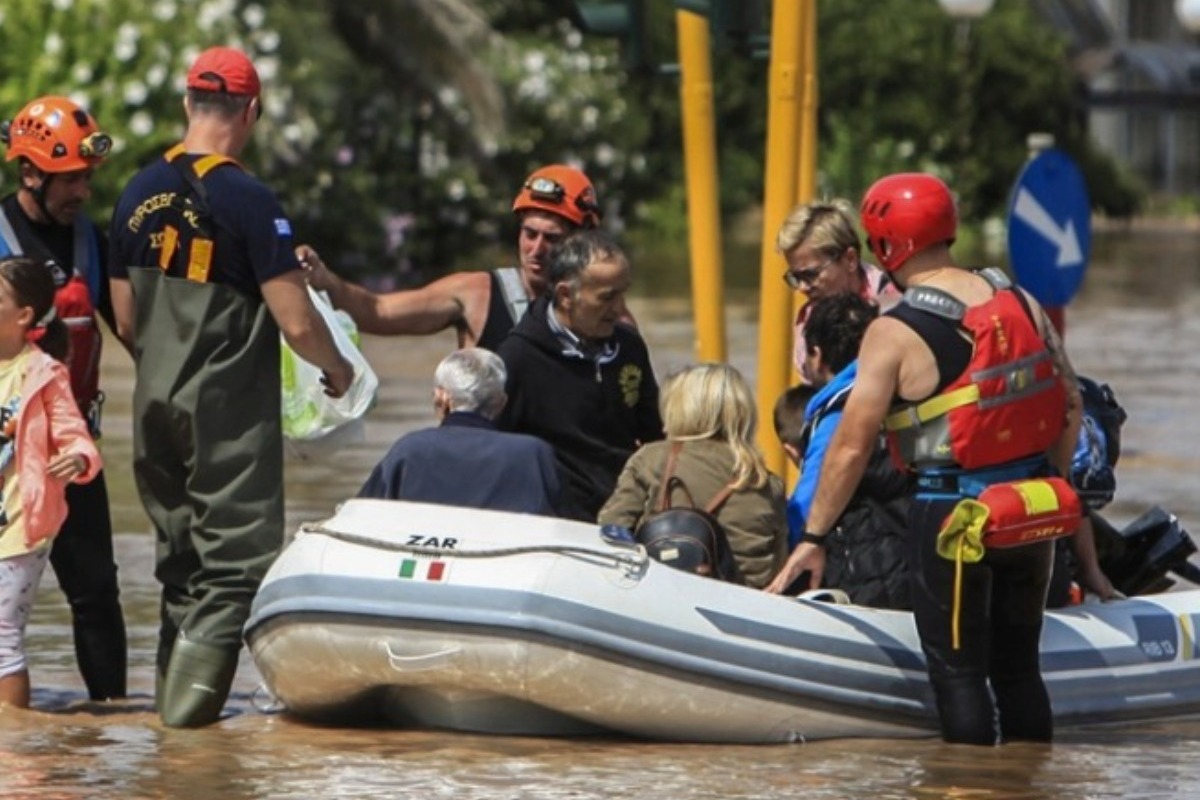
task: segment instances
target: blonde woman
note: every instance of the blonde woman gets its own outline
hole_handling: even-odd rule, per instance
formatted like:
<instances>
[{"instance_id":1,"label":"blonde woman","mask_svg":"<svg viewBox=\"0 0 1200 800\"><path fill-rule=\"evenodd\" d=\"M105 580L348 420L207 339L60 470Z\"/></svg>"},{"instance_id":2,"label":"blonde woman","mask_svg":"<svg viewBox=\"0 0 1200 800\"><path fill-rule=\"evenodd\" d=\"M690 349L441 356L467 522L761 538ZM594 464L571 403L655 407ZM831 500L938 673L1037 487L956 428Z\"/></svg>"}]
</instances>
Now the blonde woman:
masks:
<instances>
[{"instance_id":1,"label":"blonde woman","mask_svg":"<svg viewBox=\"0 0 1200 800\"><path fill-rule=\"evenodd\" d=\"M678 451L673 473L685 485L697 507L702 507L728 487L732 491L713 513L727 533L731 549L746 585L762 588L786 559L785 495L781 481L768 470L753 441L756 427L755 401L747 382L737 370L725 364L706 363L686 368L665 381L660 400L666 440L645 445L631 456L619 477L615 491L597 515L601 524L619 524L634 531L645 517L657 510L664 473L672 448ZM676 488L670 498L674 505L688 505L689 497Z\"/></svg>"},{"instance_id":2,"label":"blonde woman","mask_svg":"<svg viewBox=\"0 0 1200 800\"><path fill-rule=\"evenodd\" d=\"M861 259L862 250L856 229L854 206L844 199L814 201L798 206L785 219L777 236L776 247L789 266L782 278L793 291L803 292L809 302L802 306L795 321L794 336L794 359L803 383L812 384L813 378L805 362L807 351L804 332L812 302L844 292L851 292L885 310L897 302L901 294L883 270Z\"/></svg>"}]
</instances>

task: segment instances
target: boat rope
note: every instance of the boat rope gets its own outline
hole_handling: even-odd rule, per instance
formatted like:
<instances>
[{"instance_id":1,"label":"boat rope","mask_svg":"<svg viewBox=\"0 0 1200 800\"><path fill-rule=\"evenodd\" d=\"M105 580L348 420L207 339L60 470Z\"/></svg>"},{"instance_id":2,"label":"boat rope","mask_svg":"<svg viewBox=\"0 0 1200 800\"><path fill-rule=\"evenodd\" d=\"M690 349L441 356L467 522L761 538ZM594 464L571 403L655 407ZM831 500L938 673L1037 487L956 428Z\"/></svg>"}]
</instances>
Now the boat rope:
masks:
<instances>
[{"instance_id":1,"label":"boat rope","mask_svg":"<svg viewBox=\"0 0 1200 800\"><path fill-rule=\"evenodd\" d=\"M621 550L607 551L580 546L551 544L518 546L471 550L448 549L384 541L372 537L336 530L319 523L305 523L300 526L299 533L316 533L352 544L395 552L401 552L419 556L469 559L506 557L533 554L550 554L567 556L602 566L613 566L640 571L644 570L649 560L649 556L641 545L616 545Z\"/></svg>"}]
</instances>

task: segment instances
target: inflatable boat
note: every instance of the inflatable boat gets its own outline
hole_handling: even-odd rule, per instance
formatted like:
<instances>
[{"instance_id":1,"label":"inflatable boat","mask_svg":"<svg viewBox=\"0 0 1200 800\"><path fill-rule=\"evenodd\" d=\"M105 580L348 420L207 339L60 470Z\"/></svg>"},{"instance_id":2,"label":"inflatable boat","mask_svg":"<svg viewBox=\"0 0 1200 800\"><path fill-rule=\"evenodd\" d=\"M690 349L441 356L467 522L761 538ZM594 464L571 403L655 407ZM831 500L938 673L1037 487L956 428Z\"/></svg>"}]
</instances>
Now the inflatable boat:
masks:
<instances>
[{"instance_id":1,"label":"inflatable boat","mask_svg":"<svg viewBox=\"0 0 1200 800\"><path fill-rule=\"evenodd\" d=\"M394 501L350 500L324 522L302 526L271 569L256 598L246 629L247 643L269 691L293 715L318 721L532 735L611 734L681 742L767 743L843 737L917 737L936 733L934 704L911 614L806 598L781 597L685 573L652 560L634 542L595 525L524 515ZM1200 590L1171 592L1048 613L1043 636L1043 667L1058 725L1154 719L1200 711Z\"/></svg>"}]
</instances>

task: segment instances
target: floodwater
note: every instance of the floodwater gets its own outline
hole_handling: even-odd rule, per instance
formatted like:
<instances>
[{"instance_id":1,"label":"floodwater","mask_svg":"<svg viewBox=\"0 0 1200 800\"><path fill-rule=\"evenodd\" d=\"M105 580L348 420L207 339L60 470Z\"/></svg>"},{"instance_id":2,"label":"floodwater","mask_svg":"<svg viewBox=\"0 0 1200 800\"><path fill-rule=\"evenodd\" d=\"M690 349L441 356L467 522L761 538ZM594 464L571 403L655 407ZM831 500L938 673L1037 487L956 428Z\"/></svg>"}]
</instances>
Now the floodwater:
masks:
<instances>
[{"instance_id":1,"label":"floodwater","mask_svg":"<svg viewBox=\"0 0 1200 800\"><path fill-rule=\"evenodd\" d=\"M263 711L254 666L244 659L225 720L204 730L182 731L163 728L151 710L158 588L152 577L152 541L129 478L131 370L124 355L110 346L105 384L109 399L104 447L113 502L125 610L130 629L131 699L115 704L90 704L75 669L67 611L48 571L28 633L35 711L0 710L0 798L329 798L333 797L578 798L651 795L662 798L847 798L1192 798L1200 793L1200 718L1061 731L1054 746L1016 745L987 749L943 745L940 741L839 741L777 746L685 746L614 740L553 740L421 732L318 728ZM1200 368L1200 228L1101 233L1085 288L1068 313L1068 346L1080 372L1111 383L1129 413L1113 520L1125 523L1153 504L1162 504L1200 534L1200 454L1195 397ZM366 425L366 440L332 455L289 460L287 481L289 526L328 514L339 500L353 494L374 462L399 434L431 423L429 398L432 367L454 343L448 335L419 339L369 339L364 346L382 379L381 402ZM686 304L657 301L634 305L661 376L692 359L692 331ZM753 376L757 336L750 307L728 309L732 362Z\"/></svg>"}]
</instances>

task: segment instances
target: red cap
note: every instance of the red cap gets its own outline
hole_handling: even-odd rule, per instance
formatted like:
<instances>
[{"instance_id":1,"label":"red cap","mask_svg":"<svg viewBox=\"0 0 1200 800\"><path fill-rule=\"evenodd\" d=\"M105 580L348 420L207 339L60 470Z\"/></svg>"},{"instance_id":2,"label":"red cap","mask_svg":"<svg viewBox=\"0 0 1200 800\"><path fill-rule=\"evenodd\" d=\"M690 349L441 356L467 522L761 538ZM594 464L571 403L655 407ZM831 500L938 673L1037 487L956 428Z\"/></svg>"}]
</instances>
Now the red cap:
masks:
<instances>
[{"instance_id":1,"label":"red cap","mask_svg":"<svg viewBox=\"0 0 1200 800\"><path fill-rule=\"evenodd\" d=\"M187 88L197 90L255 97L260 94L260 81L255 67L246 55L241 51L226 47L212 47L201 53L192 65L187 75Z\"/></svg>"}]
</instances>

